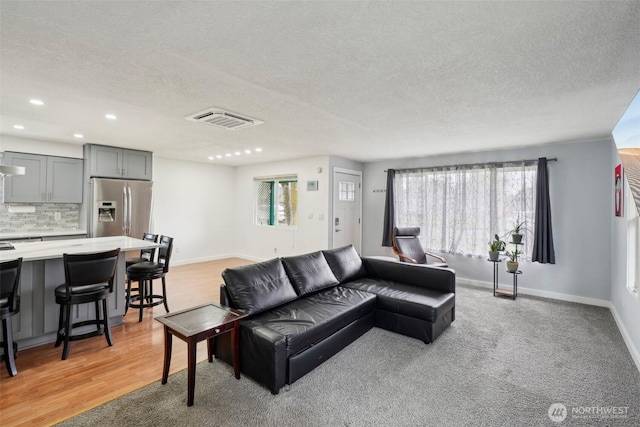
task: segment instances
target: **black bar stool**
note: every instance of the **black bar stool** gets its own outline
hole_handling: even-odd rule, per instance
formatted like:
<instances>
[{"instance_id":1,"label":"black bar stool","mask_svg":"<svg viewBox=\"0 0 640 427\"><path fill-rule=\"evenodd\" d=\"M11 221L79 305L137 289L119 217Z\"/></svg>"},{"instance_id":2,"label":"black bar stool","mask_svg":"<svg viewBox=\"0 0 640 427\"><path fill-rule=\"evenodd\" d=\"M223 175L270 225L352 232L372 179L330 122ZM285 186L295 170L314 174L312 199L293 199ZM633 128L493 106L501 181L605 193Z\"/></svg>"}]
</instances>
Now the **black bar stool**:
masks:
<instances>
[{"instance_id":1,"label":"black bar stool","mask_svg":"<svg viewBox=\"0 0 640 427\"><path fill-rule=\"evenodd\" d=\"M126 259L126 267L137 263L149 261L153 261L155 257L156 248L151 248L149 249L142 249L140 252L140 257L136 258L130 258ZM143 235L142 240L156 243L158 239L158 234L153 234L144 232Z\"/></svg>"},{"instance_id":2,"label":"black bar stool","mask_svg":"<svg viewBox=\"0 0 640 427\"><path fill-rule=\"evenodd\" d=\"M147 261L131 265L127 269L127 287L126 294L128 299L126 303L128 307L139 308L139 323L143 319L143 309L163 304L167 313L169 310L166 295L166 284L165 277L169 270L169 267L173 244L173 238L166 236L161 236L159 241L160 245L158 249L158 258L157 262ZM162 295L153 294L153 279L162 279ZM131 281L138 282L138 295L131 295L132 291L137 289L131 287Z\"/></svg>"},{"instance_id":3,"label":"black bar stool","mask_svg":"<svg viewBox=\"0 0 640 427\"><path fill-rule=\"evenodd\" d=\"M15 359L17 351L17 343L13 341L12 316L19 312L20 306L20 299L18 292L22 262L22 258L6 262L0 263L0 317L2 325L3 340L2 345L4 352L3 356L8 373L12 377L18 374L15 363Z\"/></svg>"},{"instance_id":4,"label":"black bar stool","mask_svg":"<svg viewBox=\"0 0 640 427\"><path fill-rule=\"evenodd\" d=\"M114 280L120 248L110 251L86 254L64 254L63 259L65 271L65 283L55 288L56 303L60 304L59 324L57 338L55 345L57 348L64 340L64 347L61 360L67 360L70 348L70 341L83 339L104 334L109 346L113 345L108 322L109 316L107 304L107 300L113 291ZM79 304L89 303L94 301L95 307L95 319L72 323L72 317L71 306ZM96 325L96 330L85 333L73 334L73 329L88 325ZM100 315L100 301L102 301L102 319Z\"/></svg>"},{"instance_id":5,"label":"black bar stool","mask_svg":"<svg viewBox=\"0 0 640 427\"><path fill-rule=\"evenodd\" d=\"M151 248L149 249L142 249L140 252L140 257L126 259L126 266L127 268L132 265L138 263L150 261L154 261L156 252L156 248ZM138 288L134 288L130 289L128 287L125 291L125 314L127 313L131 299L129 294L133 291L140 293ZM142 240L157 243L159 234L153 234L144 232ZM138 296L137 295L133 298L137 300Z\"/></svg>"}]
</instances>

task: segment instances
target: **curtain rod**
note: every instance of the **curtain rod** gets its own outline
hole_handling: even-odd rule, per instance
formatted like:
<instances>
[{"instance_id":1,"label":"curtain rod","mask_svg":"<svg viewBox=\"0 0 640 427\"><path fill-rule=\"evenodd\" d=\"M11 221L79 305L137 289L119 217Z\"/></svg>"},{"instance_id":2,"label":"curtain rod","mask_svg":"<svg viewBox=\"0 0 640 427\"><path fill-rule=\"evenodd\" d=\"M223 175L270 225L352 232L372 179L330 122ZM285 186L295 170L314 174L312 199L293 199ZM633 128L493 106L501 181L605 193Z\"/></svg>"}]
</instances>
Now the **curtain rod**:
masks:
<instances>
[{"instance_id":1,"label":"curtain rod","mask_svg":"<svg viewBox=\"0 0 640 427\"><path fill-rule=\"evenodd\" d=\"M447 165L441 166L436 166L420 167L400 169L395 169L396 172L404 172L417 170L430 169L458 168L459 167L469 167L478 166L495 165L509 163L531 163L538 162L538 159L530 159L526 160L508 161L493 162L489 162L466 164ZM557 158L548 158L546 162L554 162L558 160ZM389 172L385 168L384 173Z\"/></svg>"}]
</instances>

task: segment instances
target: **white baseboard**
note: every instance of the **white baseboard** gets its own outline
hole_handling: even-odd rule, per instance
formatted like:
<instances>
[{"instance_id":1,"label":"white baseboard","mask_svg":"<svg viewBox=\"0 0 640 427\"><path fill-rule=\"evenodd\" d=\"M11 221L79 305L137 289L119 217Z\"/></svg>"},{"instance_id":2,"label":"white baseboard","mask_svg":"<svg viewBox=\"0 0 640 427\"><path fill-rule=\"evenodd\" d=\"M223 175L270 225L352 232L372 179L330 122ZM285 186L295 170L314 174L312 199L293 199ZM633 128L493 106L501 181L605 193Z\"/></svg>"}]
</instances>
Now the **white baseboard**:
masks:
<instances>
[{"instance_id":1,"label":"white baseboard","mask_svg":"<svg viewBox=\"0 0 640 427\"><path fill-rule=\"evenodd\" d=\"M177 260L171 260L171 266L178 266L204 262L213 261L230 258L239 258L257 262L258 262L267 260L262 258L257 258L244 255L236 254L221 254L223 255L218 255L206 257L189 259Z\"/></svg>"},{"instance_id":2,"label":"white baseboard","mask_svg":"<svg viewBox=\"0 0 640 427\"><path fill-rule=\"evenodd\" d=\"M571 295L518 287L518 294L522 294L546 298L597 306L607 308L611 311L612 315L635 364L640 372L640 353L634 344L614 306L610 301L605 300ZM456 278L456 282L462 285L466 285L480 288L493 289L493 284L489 282L480 281L462 278Z\"/></svg>"},{"instance_id":3,"label":"white baseboard","mask_svg":"<svg viewBox=\"0 0 640 427\"><path fill-rule=\"evenodd\" d=\"M620 332L627 347L639 371L640 371L640 352L635 346L622 321L616 310L614 305L610 303L610 310L612 314Z\"/></svg>"},{"instance_id":4,"label":"white baseboard","mask_svg":"<svg viewBox=\"0 0 640 427\"><path fill-rule=\"evenodd\" d=\"M610 301L606 300L572 295L546 291L544 291L518 286L518 294L528 295L571 302L610 308L611 306ZM490 289L494 288L492 282L486 282L463 278L456 278L456 282L463 285L467 285Z\"/></svg>"},{"instance_id":5,"label":"white baseboard","mask_svg":"<svg viewBox=\"0 0 640 427\"><path fill-rule=\"evenodd\" d=\"M203 262L214 261L229 258L233 258L238 256L231 254L221 254L223 255L218 255L207 257L198 258L190 259L176 260L172 259L170 266L177 266Z\"/></svg>"}]
</instances>

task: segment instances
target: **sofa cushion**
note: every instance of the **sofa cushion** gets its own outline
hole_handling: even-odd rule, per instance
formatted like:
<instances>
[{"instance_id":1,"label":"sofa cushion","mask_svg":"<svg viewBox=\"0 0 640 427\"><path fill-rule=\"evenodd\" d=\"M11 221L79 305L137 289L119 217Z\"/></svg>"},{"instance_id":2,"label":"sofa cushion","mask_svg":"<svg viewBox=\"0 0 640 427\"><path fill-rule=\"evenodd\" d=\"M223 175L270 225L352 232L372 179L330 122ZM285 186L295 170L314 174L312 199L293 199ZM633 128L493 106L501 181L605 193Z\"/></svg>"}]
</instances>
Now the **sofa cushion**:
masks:
<instances>
[{"instance_id":1,"label":"sofa cushion","mask_svg":"<svg viewBox=\"0 0 640 427\"><path fill-rule=\"evenodd\" d=\"M249 314L254 314L296 299L297 295L287 275L280 259L275 259L250 265L224 269L222 275L229 295L235 307Z\"/></svg>"},{"instance_id":2,"label":"sofa cushion","mask_svg":"<svg viewBox=\"0 0 640 427\"><path fill-rule=\"evenodd\" d=\"M367 292L335 286L290 302L259 314L251 318L252 322L262 325L281 335L286 336L287 356L291 356L328 337L361 317L374 310L376 306L376 296Z\"/></svg>"},{"instance_id":3,"label":"sofa cushion","mask_svg":"<svg viewBox=\"0 0 640 427\"><path fill-rule=\"evenodd\" d=\"M338 282L322 253L320 251L303 255L282 258L282 262L289 278L296 292L300 296L323 289L327 287L338 285Z\"/></svg>"},{"instance_id":4,"label":"sofa cushion","mask_svg":"<svg viewBox=\"0 0 640 427\"><path fill-rule=\"evenodd\" d=\"M329 250L322 251L325 258L337 280L341 283L364 276L366 272L364 269L361 258L352 245L348 245L346 246Z\"/></svg>"},{"instance_id":5,"label":"sofa cushion","mask_svg":"<svg viewBox=\"0 0 640 427\"><path fill-rule=\"evenodd\" d=\"M340 285L349 288L377 294L377 308L383 310L428 321L433 323L455 306L455 293L445 292L387 280L367 278L362 278Z\"/></svg>"}]
</instances>

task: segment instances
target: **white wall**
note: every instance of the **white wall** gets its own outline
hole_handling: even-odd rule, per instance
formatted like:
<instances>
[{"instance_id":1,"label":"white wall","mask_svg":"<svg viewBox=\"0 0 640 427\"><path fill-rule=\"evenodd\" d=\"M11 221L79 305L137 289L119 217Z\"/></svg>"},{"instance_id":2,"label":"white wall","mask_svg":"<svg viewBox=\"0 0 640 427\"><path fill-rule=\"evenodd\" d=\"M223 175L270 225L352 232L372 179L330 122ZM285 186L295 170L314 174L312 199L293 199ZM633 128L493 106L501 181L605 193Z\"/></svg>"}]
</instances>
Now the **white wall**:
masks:
<instances>
[{"instance_id":1,"label":"white wall","mask_svg":"<svg viewBox=\"0 0 640 427\"><path fill-rule=\"evenodd\" d=\"M24 138L1 134L0 137L0 152L10 151L39 154L43 155L78 158L83 158L83 148L82 144L70 144Z\"/></svg>"},{"instance_id":2,"label":"white wall","mask_svg":"<svg viewBox=\"0 0 640 427\"><path fill-rule=\"evenodd\" d=\"M610 224L612 232L611 257L610 261L611 265L611 309L623 337L639 370L640 368L640 301L636 300L627 289L626 267L627 255L626 218L615 217L611 212ZM615 145L611 144L610 149L612 153L610 167L610 176L609 185L612 190L614 185L613 176L614 167L620 162ZM613 191L612 191L610 204L613 205ZM625 199L625 203L633 202Z\"/></svg>"},{"instance_id":3,"label":"white wall","mask_svg":"<svg viewBox=\"0 0 640 427\"><path fill-rule=\"evenodd\" d=\"M549 163L550 191L556 260L556 265L523 262L520 268L523 272L518 281L519 292L598 305L608 306L611 274L611 229L610 222L612 202L611 140L567 143L526 148L384 161L365 164L364 173L364 233L363 251L365 255L392 255L391 249L381 247L385 192L373 192L386 187L386 169L454 164L558 157L558 162ZM484 257L474 258L446 254L447 261L456 271L458 280L491 287L492 277L492 266ZM509 284L512 276L501 270L500 283Z\"/></svg>"},{"instance_id":4,"label":"white wall","mask_svg":"<svg viewBox=\"0 0 640 427\"><path fill-rule=\"evenodd\" d=\"M236 173L236 200L235 239L239 242L238 255L245 258L255 260L263 260L281 256L289 256L328 248L328 236L327 232L329 215L328 206L329 192L329 157L323 156L256 165L238 167ZM291 228L254 225L254 178L287 174L298 174L298 226ZM307 191L307 181L318 181L318 191ZM318 172L319 166L323 172Z\"/></svg>"},{"instance_id":5,"label":"white wall","mask_svg":"<svg viewBox=\"0 0 640 427\"><path fill-rule=\"evenodd\" d=\"M237 239L234 214L235 214L236 196L235 168L231 167L176 160L153 156L153 215L152 230L157 233L169 235L174 238L174 251L172 257L172 264L177 265L235 256Z\"/></svg>"}]
</instances>

